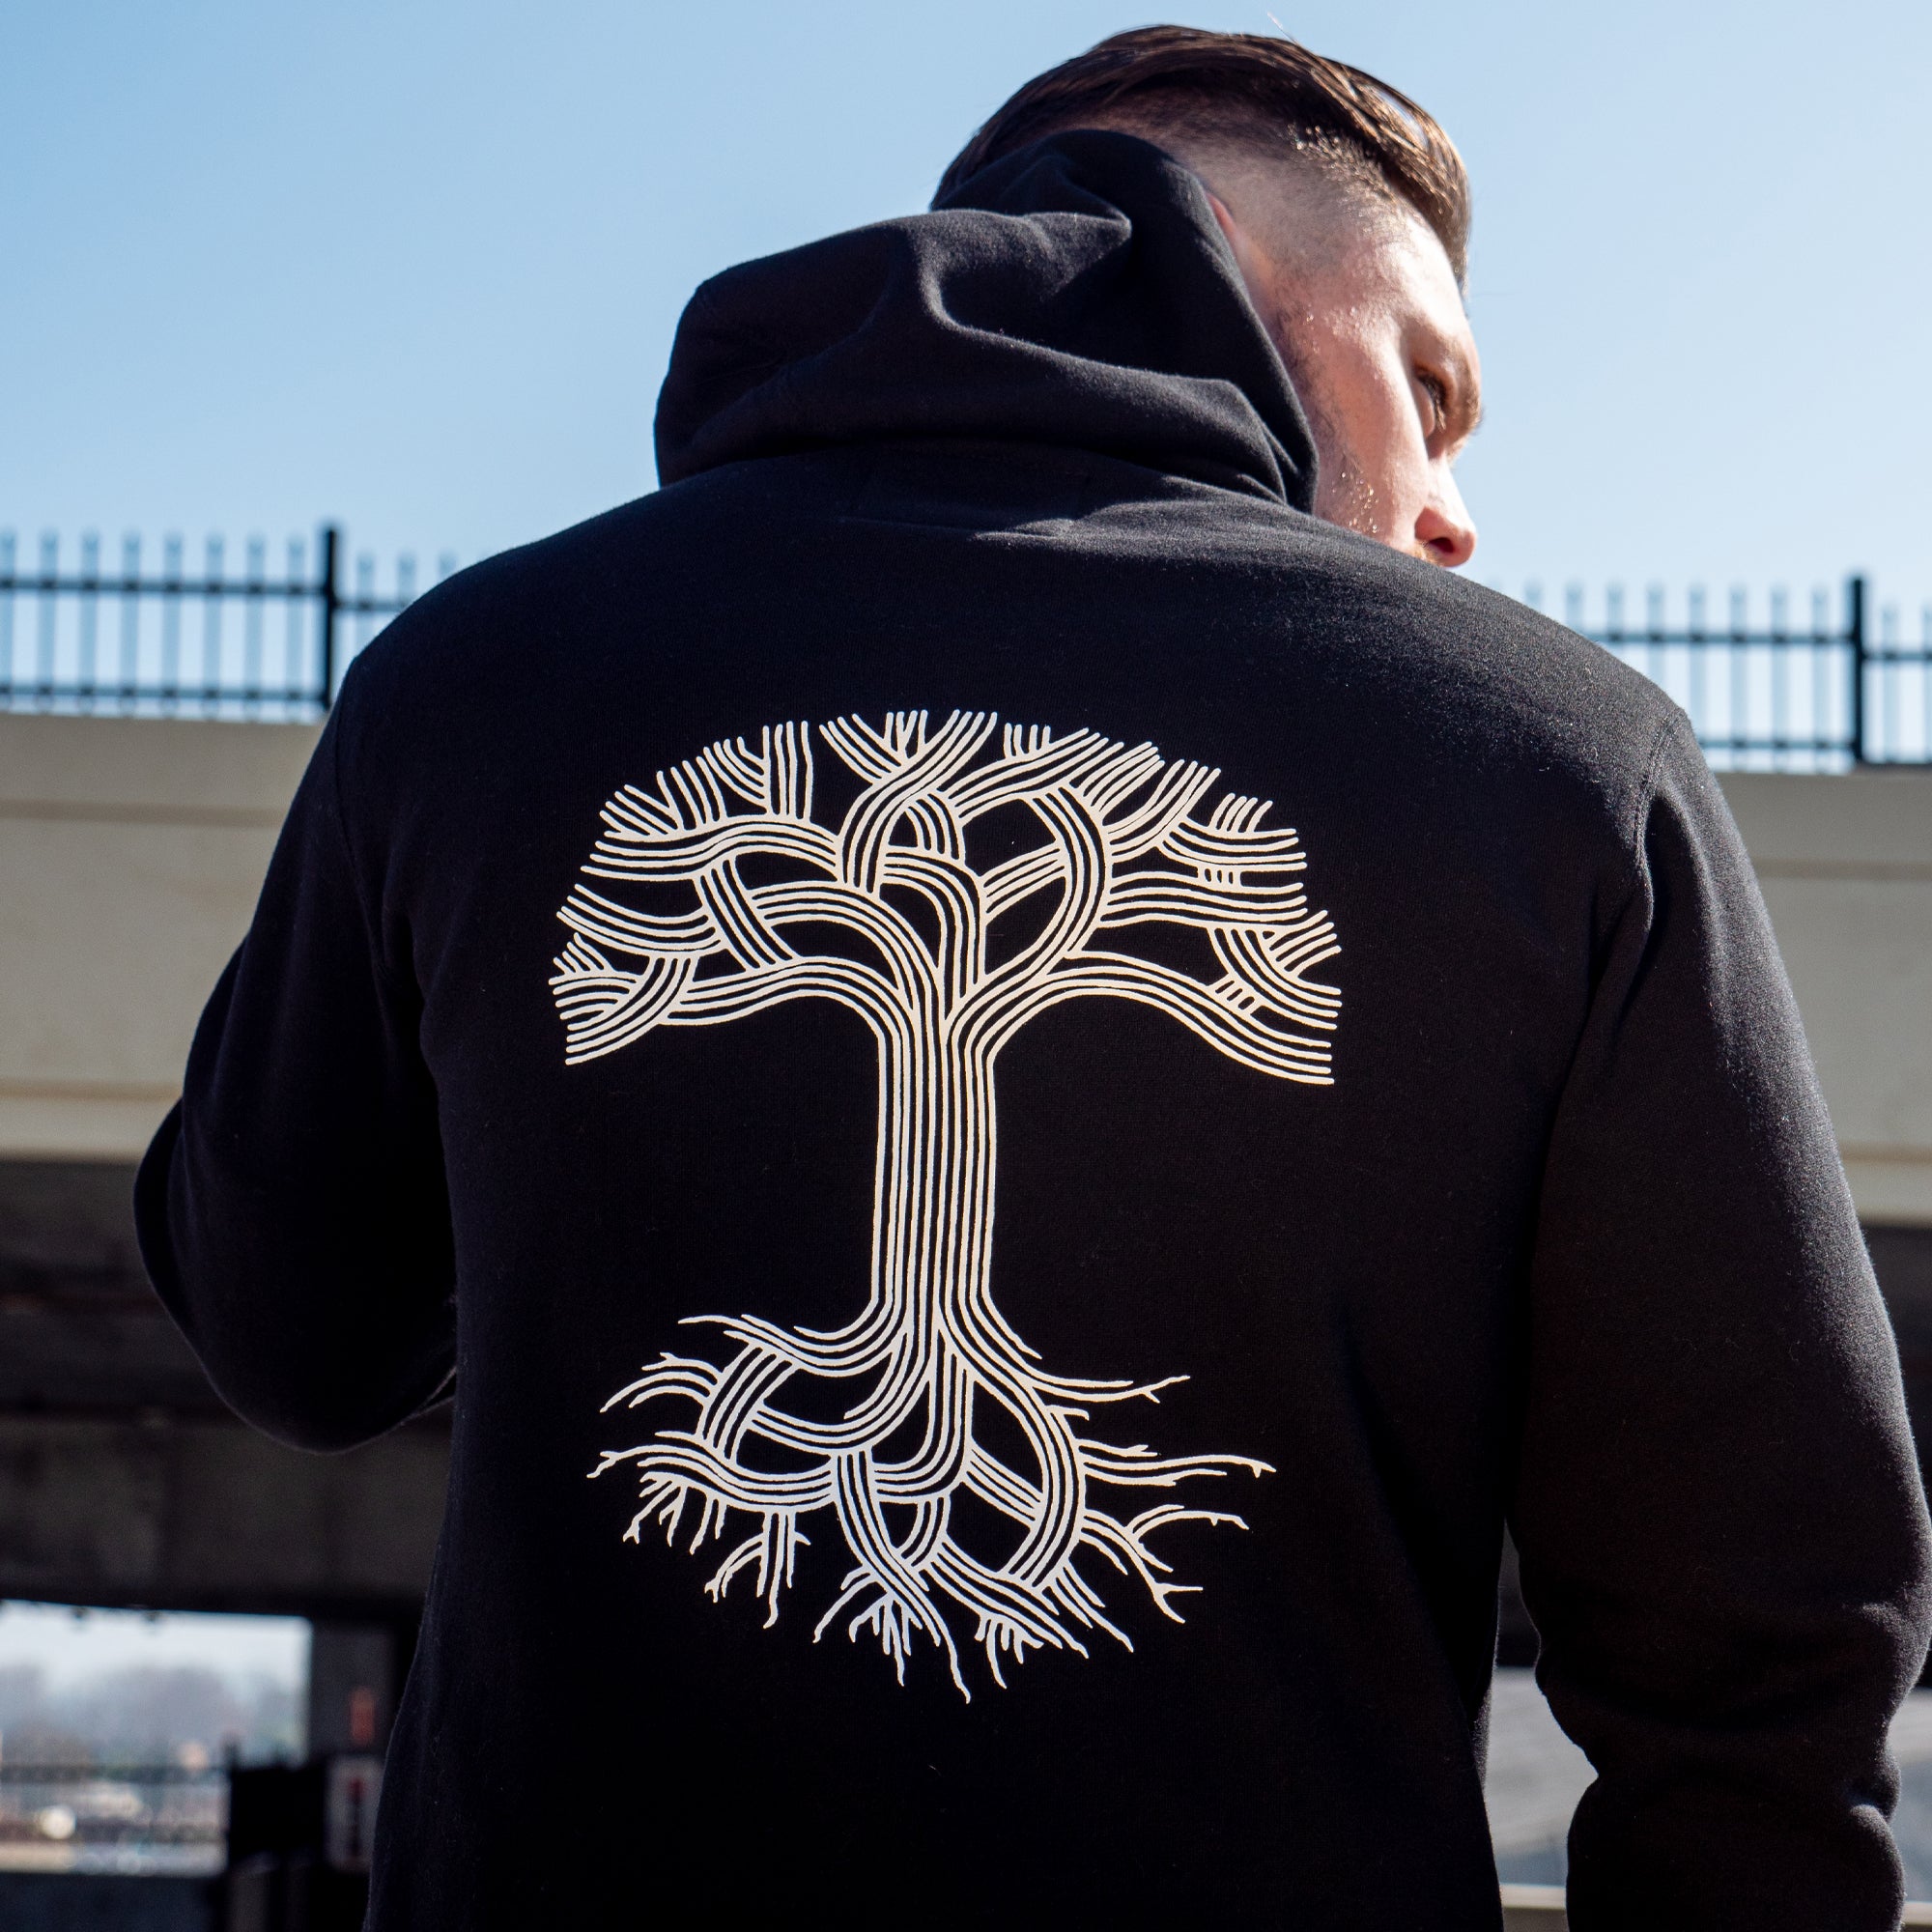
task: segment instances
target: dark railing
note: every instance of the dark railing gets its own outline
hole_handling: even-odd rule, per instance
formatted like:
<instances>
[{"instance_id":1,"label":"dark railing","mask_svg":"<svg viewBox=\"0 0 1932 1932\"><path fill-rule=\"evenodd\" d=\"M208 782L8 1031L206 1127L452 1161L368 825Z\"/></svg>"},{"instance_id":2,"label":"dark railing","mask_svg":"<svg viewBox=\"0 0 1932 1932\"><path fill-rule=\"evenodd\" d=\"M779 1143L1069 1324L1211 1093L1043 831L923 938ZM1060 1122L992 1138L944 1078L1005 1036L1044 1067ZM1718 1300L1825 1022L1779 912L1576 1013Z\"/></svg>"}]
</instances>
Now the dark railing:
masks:
<instances>
[{"instance_id":1,"label":"dark railing","mask_svg":"<svg viewBox=\"0 0 1932 1932\"><path fill-rule=\"evenodd\" d=\"M357 557L353 587L343 582L344 548L335 526L325 526L314 548L291 538L282 576L269 576L265 541L249 539L239 577L228 570L222 539L208 538L201 571L189 574L179 536L163 541L159 574L144 571L140 539L124 539L118 570L104 567L98 535L82 536L77 568L64 568L56 536L42 537L37 568L22 563L13 532L0 532L0 708L123 715L305 719L327 711L351 655L415 595L415 559L399 557L390 593L378 593L374 557ZM229 605L241 605L239 625L224 621ZM439 574L449 575L455 561L444 557Z\"/></svg>"},{"instance_id":2,"label":"dark railing","mask_svg":"<svg viewBox=\"0 0 1932 1932\"><path fill-rule=\"evenodd\" d=\"M337 528L325 526L313 550L292 539L281 577L268 576L266 544L250 539L239 577L228 572L221 539L209 538L200 574L189 576L179 537L165 540L158 575L144 573L139 539L125 539L118 572L104 568L98 536L81 538L77 569L64 569L57 538L42 537L37 569L22 566L13 534L0 531L0 708L162 717L314 719L328 708L349 658L415 595L414 558L399 557L389 592L378 593L373 557L357 557L353 586L343 583L344 550ZM1751 625L1746 592L1733 589L1721 619L1714 619L1705 591L1693 588L1673 619L1661 587L1646 591L1641 620L1632 617L1622 586L1608 588L1593 622L1580 585L1565 593L1564 621L1643 670L1688 710L1713 761L1732 767L1828 772L1868 764L1932 764L1932 605L1923 611L1920 641L1903 644L1896 609L1874 610L1866 578L1848 579L1838 610L1827 591L1812 592L1807 621L1793 624L1787 592L1772 592L1768 623ZM239 624L223 621L228 605L241 605ZM1531 585L1523 601L1541 606L1541 589Z\"/></svg>"},{"instance_id":3,"label":"dark railing","mask_svg":"<svg viewBox=\"0 0 1932 1932\"><path fill-rule=\"evenodd\" d=\"M1793 624L1788 592L1772 592L1768 624L1751 626L1746 591L1732 589L1721 620L1714 622L1704 589L1690 589L1680 621L1671 621L1663 589L1648 588L1641 621L1631 617L1622 585L1605 591L1598 621L1591 622L1582 586L1570 585L1563 600L1565 624L1603 644L1662 686L1688 711L1712 760L1733 768L1829 772L1860 765L1932 763L1932 605L1922 611L1920 641L1903 644L1896 607L1874 611L1867 579L1852 576L1835 613L1830 592L1812 592L1807 621ZM1542 588L1531 584L1522 601L1541 608Z\"/></svg>"}]
</instances>

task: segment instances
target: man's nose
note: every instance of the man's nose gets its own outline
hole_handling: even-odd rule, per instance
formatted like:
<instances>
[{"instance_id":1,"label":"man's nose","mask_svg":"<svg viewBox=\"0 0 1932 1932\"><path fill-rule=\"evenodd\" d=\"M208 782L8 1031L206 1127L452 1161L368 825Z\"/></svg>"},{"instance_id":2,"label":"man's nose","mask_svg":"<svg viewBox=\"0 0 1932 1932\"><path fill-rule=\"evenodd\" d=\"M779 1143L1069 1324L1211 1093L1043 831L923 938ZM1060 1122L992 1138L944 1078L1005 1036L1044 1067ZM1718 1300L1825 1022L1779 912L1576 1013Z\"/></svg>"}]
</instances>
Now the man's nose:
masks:
<instances>
[{"instance_id":1,"label":"man's nose","mask_svg":"<svg viewBox=\"0 0 1932 1932\"><path fill-rule=\"evenodd\" d=\"M1416 520L1414 535L1419 553L1432 561L1450 569L1466 564L1475 550L1478 534L1453 476L1444 469L1437 473L1431 497Z\"/></svg>"}]
</instances>

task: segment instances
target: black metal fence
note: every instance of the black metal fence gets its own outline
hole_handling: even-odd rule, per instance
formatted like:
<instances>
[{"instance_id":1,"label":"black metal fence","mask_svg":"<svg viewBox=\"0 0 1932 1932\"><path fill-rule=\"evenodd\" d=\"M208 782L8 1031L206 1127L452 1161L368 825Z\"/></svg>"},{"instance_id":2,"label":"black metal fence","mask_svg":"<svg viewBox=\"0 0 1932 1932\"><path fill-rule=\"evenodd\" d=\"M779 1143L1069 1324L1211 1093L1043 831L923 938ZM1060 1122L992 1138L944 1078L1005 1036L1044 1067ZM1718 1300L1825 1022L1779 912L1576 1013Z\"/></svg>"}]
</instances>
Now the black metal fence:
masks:
<instances>
[{"instance_id":1,"label":"black metal fence","mask_svg":"<svg viewBox=\"0 0 1932 1932\"><path fill-rule=\"evenodd\" d=\"M388 591L379 591L374 557L362 554L344 582L345 550L337 527L325 525L313 546L290 539L281 575L270 577L266 543L250 538L236 575L221 538L209 538L199 571L189 574L179 536L163 541L158 574L144 569L140 539L125 538L117 570L104 565L99 536L83 535L71 567L55 535L42 536L35 565L23 562L12 532L0 532L0 709L211 718L315 719L327 709L349 658L416 594L415 559L399 557ZM1865 577L1852 576L1838 597L1817 589L1796 622L1786 591L1771 592L1763 620L1753 623L1747 593L1734 589L1716 617L1706 591L1693 587L1674 611L1661 586L1646 590L1639 619L1622 586L1609 586L1593 611L1580 585L1565 592L1563 618L1656 680L1688 711L1713 762L1731 767L1827 772L1872 764L1932 764L1932 604L1920 613L1918 641L1903 642L1896 607L1875 608ZM1530 586L1523 601L1541 607L1541 588Z\"/></svg>"},{"instance_id":2,"label":"black metal fence","mask_svg":"<svg viewBox=\"0 0 1932 1932\"><path fill-rule=\"evenodd\" d=\"M36 565L21 558L14 532L0 530L0 708L131 716L302 720L327 710L349 658L417 593L415 558L398 557L388 592L379 591L373 555L356 556L353 583L344 582L345 549L337 526L324 526L312 549L299 537L288 540L281 575L270 576L265 540L248 539L236 574L221 537L208 538L199 570L189 571L180 536L163 540L158 574L145 567L140 538L124 538L117 569L104 563L99 535L82 536L75 564L66 563L56 535L42 536ZM438 575L449 575L455 559L444 557Z\"/></svg>"},{"instance_id":3,"label":"black metal fence","mask_svg":"<svg viewBox=\"0 0 1932 1932\"><path fill-rule=\"evenodd\" d=\"M1689 713L1713 762L1732 768L1832 772L1859 765L1932 763L1932 603L1919 611L1918 641L1904 641L1897 606L1875 607L1866 577L1847 578L1840 601L1822 588L1811 592L1808 610L1794 621L1788 591L1771 591L1766 620L1752 624L1749 597L1742 587L1730 590L1721 615L1714 616L1707 591L1693 586L1674 613L1663 588L1653 585L1644 592L1642 617L1634 617L1623 586L1609 585L1594 612L1580 584L1566 589L1562 618L1569 627L1594 639L1659 683ZM1542 586L1530 585L1522 600L1541 609Z\"/></svg>"}]
</instances>

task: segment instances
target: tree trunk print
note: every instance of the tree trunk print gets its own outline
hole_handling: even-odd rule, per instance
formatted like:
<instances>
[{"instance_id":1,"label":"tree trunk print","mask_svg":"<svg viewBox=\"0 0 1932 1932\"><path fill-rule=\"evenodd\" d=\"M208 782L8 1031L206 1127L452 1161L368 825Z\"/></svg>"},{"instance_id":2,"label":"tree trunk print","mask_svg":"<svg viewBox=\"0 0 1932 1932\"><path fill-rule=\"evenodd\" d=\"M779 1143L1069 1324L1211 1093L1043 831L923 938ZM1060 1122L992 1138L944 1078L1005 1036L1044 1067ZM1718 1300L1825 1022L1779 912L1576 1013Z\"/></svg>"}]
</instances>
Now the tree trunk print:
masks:
<instances>
[{"instance_id":1,"label":"tree trunk print","mask_svg":"<svg viewBox=\"0 0 1932 1932\"><path fill-rule=\"evenodd\" d=\"M1137 1579L1167 1617L1185 1590L1150 1545L1155 1531L1184 1520L1246 1527L1238 1516L1166 1500L1129 1515L1094 1492L1174 1491L1183 1482L1269 1466L1235 1454L1174 1459L1085 1435L1096 1408L1157 1395L1170 1384L1067 1378L1045 1371L990 1298L996 1153L995 1062L1006 1043L1047 1008L1072 998L1118 997L1155 1007L1258 1074L1326 1086L1339 994L1307 975L1338 951L1328 919L1306 908L1293 831L1264 829L1264 803L1229 794L1197 816L1219 773L1080 730L1063 736L956 712L934 729L923 713L833 721L815 734L859 788L835 826L815 819L813 729L792 723L714 746L605 807L603 833L558 917L571 932L551 982L574 1065L620 1050L659 1026L717 1025L803 996L834 999L862 1017L877 1043L878 1132L871 1274L864 1309L838 1330L787 1329L752 1316L687 1318L721 1334L723 1359L666 1354L605 1406L687 1403L686 1425L604 1454L593 1474L635 1463L642 1496L628 1541L654 1520L671 1540L693 1513L692 1551L740 1526L706 1588L716 1600L747 1570L775 1623L808 1518L831 1517L851 1560L841 1590L815 1627L871 1631L901 1678L915 1636L932 1641L966 1696L955 1627L963 1617L1002 1685L1002 1661L1044 1645L1087 1654L1080 1634L1100 1629L1131 1647L1078 1561L1084 1552ZM1199 928L1219 971L1200 978L1128 951L1132 929L1161 923ZM967 1493L1011 1524L1011 1552L994 1565L961 1548L951 1518ZM843 1383L838 1422L810 1421L783 1405L788 1384ZM992 1406L1018 1428L1032 1466L992 1452L974 1424ZM998 863L969 864L970 835L997 812L1017 851ZM604 882L647 896L655 911L611 896ZM809 950L836 929L844 950Z\"/></svg>"}]
</instances>

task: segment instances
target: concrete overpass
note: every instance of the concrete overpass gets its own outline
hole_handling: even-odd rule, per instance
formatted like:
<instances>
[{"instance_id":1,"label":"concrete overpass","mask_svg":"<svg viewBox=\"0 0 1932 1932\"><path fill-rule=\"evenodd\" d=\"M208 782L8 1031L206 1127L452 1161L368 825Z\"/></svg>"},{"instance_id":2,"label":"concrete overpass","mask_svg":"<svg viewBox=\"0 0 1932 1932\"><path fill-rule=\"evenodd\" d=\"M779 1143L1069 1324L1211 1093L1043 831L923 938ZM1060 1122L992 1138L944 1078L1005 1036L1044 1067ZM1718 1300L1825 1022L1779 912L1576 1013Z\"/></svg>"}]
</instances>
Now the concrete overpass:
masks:
<instances>
[{"instance_id":1,"label":"concrete overpass","mask_svg":"<svg viewBox=\"0 0 1932 1932\"><path fill-rule=\"evenodd\" d=\"M406 1627L424 1585L440 1512L447 1435L431 1422L344 1458L310 1458L268 1444L225 1417L141 1278L127 1203L131 1167L172 1098L200 1004L246 925L278 824L317 734L307 725L0 715L0 1596L171 1606L288 1609L323 1619L341 1640L326 1650L366 1680L377 1664L351 1662L358 1636ZM1730 776L1724 784L1757 867L1803 1009L1852 1182L1904 1345L1918 1413L1932 1426L1932 770L1889 770L1840 777ZM323 1689L317 1719L327 1738L331 1698Z\"/></svg>"}]
</instances>

